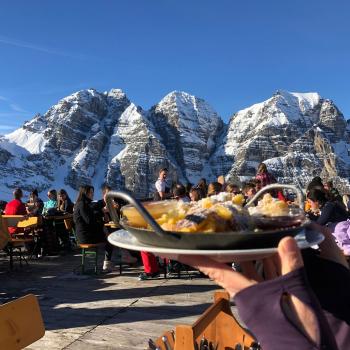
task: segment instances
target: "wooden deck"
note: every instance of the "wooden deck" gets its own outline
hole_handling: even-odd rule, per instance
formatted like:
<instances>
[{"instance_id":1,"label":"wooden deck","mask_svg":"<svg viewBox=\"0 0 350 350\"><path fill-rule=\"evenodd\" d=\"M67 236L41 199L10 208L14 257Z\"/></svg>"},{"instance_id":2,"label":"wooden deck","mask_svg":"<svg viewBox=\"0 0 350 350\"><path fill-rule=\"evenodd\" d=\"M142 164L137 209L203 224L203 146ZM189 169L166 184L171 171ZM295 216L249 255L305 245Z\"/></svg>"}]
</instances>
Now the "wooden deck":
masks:
<instances>
[{"instance_id":1,"label":"wooden deck","mask_svg":"<svg viewBox=\"0 0 350 350\"><path fill-rule=\"evenodd\" d=\"M192 324L206 308L211 304L214 291L218 289L216 285L207 279L197 277L190 279L186 276L180 279L174 278L165 279L161 278L150 281L137 281L140 268L126 268L121 276L118 272L97 276L80 276L73 273L73 269L79 265L80 256L76 254L47 258L41 261L30 262L30 266L10 272L6 262L0 258L0 304L26 294L32 293L38 296L47 332L43 338L26 349L85 349L145 349L149 338L156 339L163 331L171 329L177 324Z\"/></svg>"}]
</instances>

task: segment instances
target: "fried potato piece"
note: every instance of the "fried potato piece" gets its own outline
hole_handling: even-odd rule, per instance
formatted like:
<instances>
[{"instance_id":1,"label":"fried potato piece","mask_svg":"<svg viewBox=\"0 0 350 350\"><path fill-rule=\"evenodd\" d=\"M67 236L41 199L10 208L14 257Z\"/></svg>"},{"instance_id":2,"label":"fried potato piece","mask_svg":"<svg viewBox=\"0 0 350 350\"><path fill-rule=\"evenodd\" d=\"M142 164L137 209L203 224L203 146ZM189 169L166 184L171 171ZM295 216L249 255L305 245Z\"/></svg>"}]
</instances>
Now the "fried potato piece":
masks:
<instances>
[{"instance_id":1,"label":"fried potato piece","mask_svg":"<svg viewBox=\"0 0 350 350\"><path fill-rule=\"evenodd\" d=\"M245 199L243 194L237 194L232 197L232 203L236 205L243 206Z\"/></svg>"},{"instance_id":2,"label":"fried potato piece","mask_svg":"<svg viewBox=\"0 0 350 350\"><path fill-rule=\"evenodd\" d=\"M274 198L268 193L267 194L266 193L260 202L259 200L258 206L249 208L249 213L253 215L277 216L281 216L288 215L289 211L289 207L287 203Z\"/></svg>"}]
</instances>

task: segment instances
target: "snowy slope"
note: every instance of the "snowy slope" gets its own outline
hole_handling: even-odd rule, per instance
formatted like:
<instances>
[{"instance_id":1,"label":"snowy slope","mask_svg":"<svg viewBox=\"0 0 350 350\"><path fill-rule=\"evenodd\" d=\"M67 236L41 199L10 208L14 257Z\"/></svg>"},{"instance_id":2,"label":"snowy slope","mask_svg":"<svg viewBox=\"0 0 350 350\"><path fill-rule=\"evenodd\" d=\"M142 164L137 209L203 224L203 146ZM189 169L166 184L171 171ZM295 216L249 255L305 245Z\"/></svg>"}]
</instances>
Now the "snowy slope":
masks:
<instances>
[{"instance_id":1,"label":"snowy slope","mask_svg":"<svg viewBox=\"0 0 350 350\"><path fill-rule=\"evenodd\" d=\"M228 180L246 179L253 176L259 163L264 160L281 182L305 184L312 176L321 174L325 178L333 178L345 189L350 189L348 181L350 174L350 129L341 113L332 101L322 98L318 93L301 93L278 91L270 98L240 111L233 115L228 125L224 124L220 117L204 100L184 92L176 91L170 93L148 111L130 102L122 90L116 89L101 93L93 89L79 91L62 99L43 115L39 114L16 131L0 137L0 198L9 198L14 187L20 186L27 190L35 188L45 192L49 187L66 187L75 198L75 192L81 184L91 183L99 187L105 180L115 188L127 188L140 197L152 195L159 168L166 166L170 169L170 181L190 182L195 183L203 176L212 181L219 175L225 175Z\"/></svg>"}]
</instances>

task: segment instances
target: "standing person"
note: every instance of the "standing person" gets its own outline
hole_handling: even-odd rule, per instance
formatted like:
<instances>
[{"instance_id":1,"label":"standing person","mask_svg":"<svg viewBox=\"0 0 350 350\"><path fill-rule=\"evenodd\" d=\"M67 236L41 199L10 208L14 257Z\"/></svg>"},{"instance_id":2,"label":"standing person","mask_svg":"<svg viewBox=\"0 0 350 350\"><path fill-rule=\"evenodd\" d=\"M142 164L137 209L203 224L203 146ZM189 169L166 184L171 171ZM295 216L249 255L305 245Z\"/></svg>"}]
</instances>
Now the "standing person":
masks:
<instances>
[{"instance_id":1,"label":"standing person","mask_svg":"<svg viewBox=\"0 0 350 350\"><path fill-rule=\"evenodd\" d=\"M154 200L158 201L159 200L163 200L167 199L171 197L170 190L170 189L167 184L166 180L168 175L168 169L166 168L161 168L159 172L159 176L155 184L155 188L156 190L154 194Z\"/></svg>"},{"instance_id":2,"label":"standing person","mask_svg":"<svg viewBox=\"0 0 350 350\"><path fill-rule=\"evenodd\" d=\"M157 260L154 254L145 251L141 251L141 256L144 268L144 272L139 275L139 280L146 280L152 278L159 277L159 268ZM171 197L170 190L167 186L166 180L168 173L168 168L162 168L159 172L159 176L155 184L156 192L155 190L154 200L163 200L167 199Z\"/></svg>"},{"instance_id":3,"label":"standing person","mask_svg":"<svg viewBox=\"0 0 350 350\"><path fill-rule=\"evenodd\" d=\"M13 192L14 199L6 204L5 211L5 215L26 215L27 213L26 208L23 202L22 201L23 193L21 189L20 188L16 188ZM15 234L19 232L18 228L14 227L9 227L9 232L11 235Z\"/></svg>"},{"instance_id":4,"label":"standing person","mask_svg":"<svg viewBox=\"0 0 350 350\"><path fill-rule=\"evenodd\" d=\"M58 207L57 205L58 211L65 213L69 213L72 214L74 205L67 193L64 189L60 189L58 192Z\"/></svg>"},{"instance_id":5,"label":"standing person","mask_svg":"<svg viewBox=\"0 0 350 350\"><path fill-rule=\"evenodd\" d=\"M257 172L255 179L259 181L260 182L260 186L258 187L262 188L266 186L267 185L272 184L277 182L275 177L270 173L268 172L267 167L265 163L260 163L258 167Z\"/></svg>"}]
</instances>

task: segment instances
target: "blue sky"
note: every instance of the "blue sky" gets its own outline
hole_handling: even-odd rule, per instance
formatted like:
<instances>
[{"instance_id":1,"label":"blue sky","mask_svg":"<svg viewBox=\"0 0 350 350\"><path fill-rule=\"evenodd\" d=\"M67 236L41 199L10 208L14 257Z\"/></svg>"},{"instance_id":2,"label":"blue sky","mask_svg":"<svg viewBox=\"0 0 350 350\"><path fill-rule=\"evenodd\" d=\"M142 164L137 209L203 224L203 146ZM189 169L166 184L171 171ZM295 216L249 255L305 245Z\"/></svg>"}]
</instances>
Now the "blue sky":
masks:
<instances>
[{"instance_id":1,"label":"blue sky","mask_svg":"<svg viewBox=\"0 0 350 350\"><path fill-rule=\"evenodd\" d=\"M97 1L83 0L65 1L19 0L14 2L2 1L0 19L0 133L9 132L38 112L43 113L61 98L81 89L93 87L100 91L121 87L133 102L147 108L156 103L171 90L182 90L206 99L226 121L234 112L270 97L278 89L303 92L316 91L325 97L333 99L346 117L350 117L350 1L296 0L291 1L231 0L101 0Z\"/></svg>"}]
</instances>

